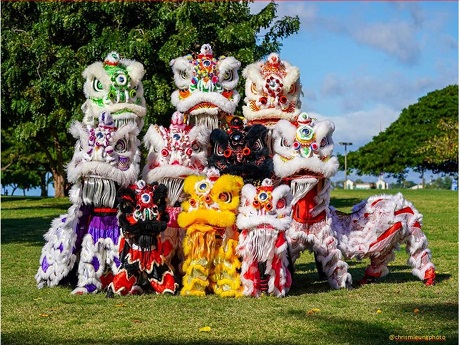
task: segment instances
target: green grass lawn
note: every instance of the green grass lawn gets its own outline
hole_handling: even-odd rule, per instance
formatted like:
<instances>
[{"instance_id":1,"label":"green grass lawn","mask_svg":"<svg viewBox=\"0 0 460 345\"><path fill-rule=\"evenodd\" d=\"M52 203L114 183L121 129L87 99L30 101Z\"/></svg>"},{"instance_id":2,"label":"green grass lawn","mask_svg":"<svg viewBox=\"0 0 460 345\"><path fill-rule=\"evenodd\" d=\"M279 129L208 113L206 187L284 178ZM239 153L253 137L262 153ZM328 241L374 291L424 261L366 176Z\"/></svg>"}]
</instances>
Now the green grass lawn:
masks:
<instances>
[{"instance_id":1,"label":"green grass lawn","mask_svg":"<svg viewBox=\"0 0 460 345\"><path fill-rule=\"evenodd\" d=\"M389 344L398 342L389 337L420 336L444 337L447 344L458 344L458 193L450 191L422 190L408 191L402 193L424 214L423 230L427 235L438 275L436 286L427 287L413 275L406 263L408 257L403 249L397 253L395 261L389 265L390 274L377 283L348 290L331 290L326 282L318 280L313 255L307 252L298 260L291 290L286 298L263 297L258 299L251 298L225 299L211 295L204 297L160 296L154 295L115 297L107 300L104 294L77 296L71 294L71 286L37 289L34 278L44 240L42 235L48 230L51 220L66 211L69 205L67 199L47 199L20 197L2 197L1 290L1 344L134 344L255 344L259 345L298 344ZM343 211L349 211L352 205L378 191L353 191L335 190L332 194L331 204ZM360 279L368 262L349 261L349 270L355 281ZM199 331L206 326L211 327L206 331Z\"/></svg>"}]
</instances>

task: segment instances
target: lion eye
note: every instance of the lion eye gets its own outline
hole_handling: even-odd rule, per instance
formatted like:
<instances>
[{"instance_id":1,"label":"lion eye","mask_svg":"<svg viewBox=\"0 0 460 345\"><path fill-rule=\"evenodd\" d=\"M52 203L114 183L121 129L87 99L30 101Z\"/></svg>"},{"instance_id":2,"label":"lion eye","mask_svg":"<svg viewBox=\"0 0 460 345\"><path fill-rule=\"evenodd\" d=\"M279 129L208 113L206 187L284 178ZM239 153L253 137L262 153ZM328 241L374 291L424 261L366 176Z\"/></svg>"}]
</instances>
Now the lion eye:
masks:
<instances>
[{"instance_id":1,"label":"lion eye","mask_svg":"<svg viewBox=\"0 0 460 345\"><path fill-rule=\"evenodd\" d=\"M231 193L227 192L223 192L219 194L219 200L221 200L221 201L226 203L230 203L232 199L232 197Z\"/></svg>"},{"instance_id":2,"label":"lion eye","mask_svg":"<svg viewBox=\"0 0 460 345\"><path fill-rule=\"evenodd\" d=\"M233 71L229 70L231 71L226 71L223 76L223 80L225 81L229 81L233 80Z\"/></svg>"},{"instance_id":3,"label":"lion eye","mask_svg":"<svg viewBox=\"0 0 460 345\"><path fill-rule=\"evenodd\" d=\"M280 141L281 146L284 147L290 147L290 146L285 138L282 138Z\"/></svg>"},{"instance_id":4,"label":"lion eye","mask_svg":"<svg viewBox=\"0 0 460 345\"><path fill-rule=\"evenodd\" d=\"M185 80L187 80L188 79L187 72L186 70L181 70L179 73L180 77Z\"/></svg>"},{"instance_id":5,"label":"lion eye","mask_svg":"<svg viewBox=\"0 0 460 345\"><path fill-rule=\"evenodd\" d=\"M260 139L259 139L254 143L253 147L253 151L257 151L262 149L263 147L262 143Z\"/></svg>"},{"instance_id":6,"label":"lion eye","mask_svg":"<svg viewBox=\"0 0 460 345\"><path fill-rule=\"evenodd\" d=\"M214 151L216 155L220 156L224 156L225 150L226 149L221 146L217 144L218 145L215 145Z\"/></svg>"},{"instance_id":7,"label":"lion eye","mask_svg":"<svg viewBox=\"0 0 460 345\"><path fill-rule=\"evenodd\" d=\"M103 91L103 86L102 82L95 78L94 80L93 78L93 89L98 92Z\"/></svg>"},{"instance_id":8,"label":"lion eye","mask_svg":"<svg viewBox=\"0 0 460 345\"><path fill-rule=\"evenodd\" d=\"M199 145L195 140L193 143L192 141L191 148L194 152L202 151L201 150L201 149Z\"/></svg>"},{"instance_id":9,"label":"lion eye","mask_svg":"<svg viewBox=\"0 0 460 345\"><path fill-rule=\"evenodd\" d=\"M126 140L124 139L119 139L115 145L115 151L117 151L119 153L123 153L127 151L127 149L128 145Z\"/></svg>"}]
</instances>

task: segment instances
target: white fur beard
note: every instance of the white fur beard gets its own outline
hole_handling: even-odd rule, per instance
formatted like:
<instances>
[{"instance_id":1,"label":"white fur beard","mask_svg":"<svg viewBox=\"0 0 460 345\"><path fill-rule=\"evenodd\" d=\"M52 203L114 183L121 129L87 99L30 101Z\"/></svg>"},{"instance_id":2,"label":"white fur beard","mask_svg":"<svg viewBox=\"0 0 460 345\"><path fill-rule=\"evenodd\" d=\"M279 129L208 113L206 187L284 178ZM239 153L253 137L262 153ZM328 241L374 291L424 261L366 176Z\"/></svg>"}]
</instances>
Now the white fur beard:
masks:
<instances>
[{"instance_id":1,"label":"white fur beard","mask_svg":"<svg viewBox=\"0 0 460 345\"><path fill-rule=\"evenodd\" d=\"M83 196L83 203L86 205L94 205L94 207L109 207L113 208L115 206L117 189L115 182L111 180L98 178L99 177L89 177L84 180L82 192Z\"/></svg>"},{"instance_id":2,"label":"white fur beard","mask_svg":"<svg viewBox=\"0 0 460 345\"><path fill-rule=\"evenodd\" d=\"M247 236L242 243L238 244L243 248L243 256L250 258L250 261L257 262L264 262L274 257L275 249L275 245L278 235L278 231L274 230L257 229L253 229L248 232Z\"/></svg>"}]
</instances>

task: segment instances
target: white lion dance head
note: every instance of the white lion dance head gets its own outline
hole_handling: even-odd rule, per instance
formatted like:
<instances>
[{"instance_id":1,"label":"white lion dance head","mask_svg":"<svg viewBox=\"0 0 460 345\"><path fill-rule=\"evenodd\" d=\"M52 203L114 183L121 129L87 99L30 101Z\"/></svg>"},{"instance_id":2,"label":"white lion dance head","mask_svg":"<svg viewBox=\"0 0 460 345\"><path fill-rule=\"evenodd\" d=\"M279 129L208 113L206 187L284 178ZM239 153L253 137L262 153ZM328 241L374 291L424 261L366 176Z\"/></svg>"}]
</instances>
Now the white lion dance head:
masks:
<instances>
[{"instance_id":1,"label":"white lion dance head","mask_svg":"<svg viewBox=\"0 0 460 345\"><path fill-rule=\"evenodd\" d=\"M298 117L296 122L292 123L286 120L280 120L275 127L273 133L273 146L275 154L273 158L275 174L280 178L285 178L300 179L310 177L329 178L335 175L339 165L337 158L332 155L334 144L332 139L332 135L335 129L334 124L328 120L319 121L309 117L307 113L301 113Z\"/></svg>"},{"instance_id":2,"label":"white lion dance head","mask_svg":"<svg viewBox=\"0 0 460 345\"><path fill-rule=\"evenodd\" d=\"M238 73L241 63L233 57L219 57L218 59L214 57L212 47L208 44L204 44L196 58L189 55L181 57L171 60L170 64L174 73L174 81L178 89L172 93L172 103L178 110L186 115L190 124L203 124L212 129L218 127L219 118L229 114L233 114L240 99L239 93L235 89L239 80Z\"/></svg>"},{"instance_id":3,"label":"white lion dance head","mask_svg":"<svg viewBox=\"0 0 460 345\"><path fill-rule=\"evenodd\" d=\"M301 104L299 98L301 92L300 75L299 69L280 59L279 55L271 52L266 61L260 61L249 65L243 70L243 75L246 79L245 90L245 106L243 106L243 114L250 125L258 123L262 124L271 129L275 125L278 120L283 119L294 121L299 114Z\"/></svg>"},{"instance_id":4,"label":"white lion dance head","mask_svg":"<svg viewBox=\"0 0 460 345\"><path fill-rule=\"evenodd\" d=\"M148 155L146 164L143 170L143 179L149 183L157 181L168 186L169 205L174 205L176 201L180 201L180 195L182 191L183 180L190 175L200 174L207 165L207 147L209 143L209 138L210 130L204 126L197 126L191 127L185 123L184 114L176 111L172 116L169 128L156 125L151 125L144 138L144 143L148 150Z\"/></svg>"},{"instance_id":5,"label":"white lion dance head","mask_svg":"<svg viewBox=\"0 0 460 345\"><path fill-rule=\"evenodd\" d=\"M96 128L77 122L72 124L70 131L77 140L73 157L67 168L69 182L74 183L83 182L83 199L86 204L106 205L108 200L110 205L114 205L116 198L116 186L127 186L135 181L139 173L140 152L138 148L140 143L137 137L139 130L135 123L127 123L119 128L115 128L113 116L107 112L102 112Z\"/></svg>"}]
</instances>

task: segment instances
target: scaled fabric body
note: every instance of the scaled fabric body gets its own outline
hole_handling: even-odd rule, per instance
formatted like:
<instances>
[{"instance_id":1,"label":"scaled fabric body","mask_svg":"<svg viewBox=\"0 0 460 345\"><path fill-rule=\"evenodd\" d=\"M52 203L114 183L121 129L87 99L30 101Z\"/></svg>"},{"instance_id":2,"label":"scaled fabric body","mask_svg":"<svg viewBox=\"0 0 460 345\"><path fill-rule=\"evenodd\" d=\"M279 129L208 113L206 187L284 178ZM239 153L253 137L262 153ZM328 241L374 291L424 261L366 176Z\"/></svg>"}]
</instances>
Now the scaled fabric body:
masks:
<instances>
[{"instance_id":1,"label":"scaled fabric body","mask_svg":"<svg viewBox=\"0 0 460 345\"><path fill-rule=\"evenodd\" d=\"M241 204L237 218L237 227L241 230L237 251L242 257L241 281L244 288L243 295L257 297L264 293L271 294L277 297L282 297L286 295L292 283L291 274L289 270L288 247L285 235L285 231L289 228L292 219L290 214L292 197L289 186L281 185L275 188L271 179L265 179L259 187L247 183L241 191Z\"/></svg>"},{"instance_id":2,"label":"scaled fabric body","mask_svg":"<svg viewBox=\"0 0 460 345\"><path fill-rule=\"evenodd\" d=\"M241 63L233 57L228 57L222 56L218 58L214 57L212 47L208 44L202 44L200 53L195 56L189 55L174 59L170 62L174 75L174 81L178 90L174 91L171 97L172 103L178 111L183 113L187 116L187 120L190 125L204 125L211 129L219 127L219 121L225 119L226 115L233 114L241 98L236 90L239 78L238 73Z\"/></svg>"},{"instance_id":3,"label":"scaled fabric body","mask_svg":"<svg viewBox=\"0 0 460 345\"><path fill-rule=\"evenodd\" d=\"M178 225L186 229L183 247L184 247L185 260L183 264L184 275L181 295L188 295L203 296L209 291L223 297L236 297L242 295L239 271L241 264L236 253L236 247L238 243L238 232L235 226L236 214L240 199L239 194L244 182L241 177L229 175L220 176L217 170L209 169L206 176L190 176L185 179L184 190L189 196L182 204L183 209L178 218Z\"/></svg>"},{"instance_id":4,"label":"scaled fabric body","mask_svg":"<svg viewBox=\"0 0 460 345\"><path fill-rule=\"evenodd\" d=\"M377 195L361 202L353 207L351 214L345 214L332 208L331 214L335 236L338 241L338 247L347 259L357 259L370 258L370 264L366 269L362 283L372 282L377 278L385 276L389 273L387 266L395 257L395 250L399 249L400 244L405 244L409 258L407 262L412 268L412 273L427 285L433 285L435 281L435 268L431 260L431 253L428 247L428 239L421 229L422 223L422 216L412 204L404 198L402 194L392 195Z\"/></svg>"},{"instance_id":5,"label":"scaled fabric body","mask_svg":"<svg viewBox=\"0 0 460 345\"><path fill-rule=\"evenodd\" d=\"M119 250L121 265L118 273L109 286L107 297L113 297L114 292L121 295L132 294L142 294L146 288L159 294L168 293L174 294L178 285L175 281L173 270L165 261L169 248L164 248L158 235L166 229L169 217L166 211L166 198L167 190L165 185L156 183L146 184L142 179L133 184L118 191L118 218L123 237L120 242Z\"/></svg>"},{"instance_id":6,"label":"scaled fabric body","mask_svg":"<svg viewBox=\"0 0 460 345\"><path fill-rule=\"evenodd\" d=\"M139 63L129 60L120 59L117 53L111 52L103 63L96 63L88 67L82 74L87 78L85 85L85 93L88 99L82 108L85 114L83 123L75 122L69 130L77 140L73 157L67 168L67 179L73 185L70 191L71 206L66 214L54 220L51 227L45 236L46 241L40 259L40 266L36 275L37 286L41 288L45 286L55 286L65 279L78 263L77 274L78 279L77 288L72 292L79 294L101 291L110 283L120 264L118 256L119 227L116 216L116 194L118 188L135 182L139 173L140 153L138 149L140 143L137 138L145 111L141 79L144 73L143 66Z\"/></svg>"},{"instance_id":7,"label":"scaled fabric body","mask_svg":"<svg viewBox=\"0 0 460 345\"><path fill-rule=\"evenodd\" d=\"M320 121L313 120L305 113L300 113L295 124L285 120L279 120L273 132L273 145L275 154L273 158L276 176L289 185L294 196L292 203L292 222L290 228L286 231L291 255L294 262L306 248L314 252L329 282L330 286L337 289L351 286L352 281L351 276L348 272L348 265L343 261L332 227L332 221L329 210L330 186L329 178L334 175L338 167L338 162L336 157L331 156L333 148L332 134L334 130L334 124L328 120Z\"/></svg>"},{"instance_id":8,"label":"scaled fabric body","mask_svg":"<svg viewBox=\"0 0 460 345\"><path fill-rule=\"evenodd\" d=\"M166 257L167 262L174 266L177 279L182 276L182 263L184 259L182 244L185 232L177 223L177 218L181 210L181 204L185 199L183 188L184 180L187 176L201 174L207 165L207 150L210 130L205 126L196 126L192 127L186 124L184 115L177 110L172 116L169 128L152 124L144 137L144 143L148 151L147 161L142 173L144 179L148 184L157 181L168 187L167 208L170 218L167 229L161 233L161 241L164 246L170 248L169 253Z\"/></svg>"}]
</instances>

